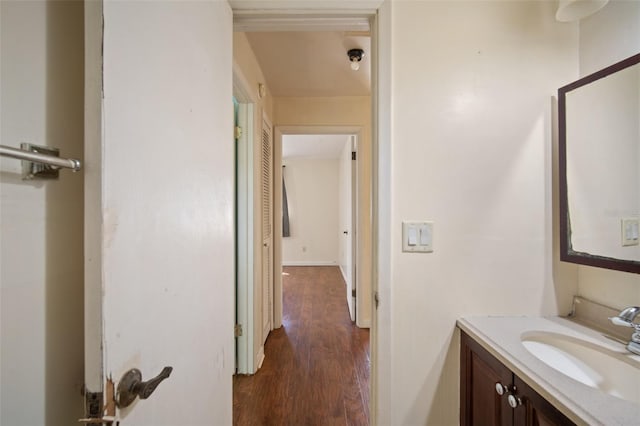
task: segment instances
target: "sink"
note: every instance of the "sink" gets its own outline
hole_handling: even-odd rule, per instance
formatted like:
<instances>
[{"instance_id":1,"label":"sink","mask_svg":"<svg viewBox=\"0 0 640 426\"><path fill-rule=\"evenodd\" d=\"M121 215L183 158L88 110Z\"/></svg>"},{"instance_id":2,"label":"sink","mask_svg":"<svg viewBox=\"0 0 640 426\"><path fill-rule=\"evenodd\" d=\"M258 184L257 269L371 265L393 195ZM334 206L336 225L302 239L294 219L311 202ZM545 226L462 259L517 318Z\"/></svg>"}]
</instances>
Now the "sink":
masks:
<instances>
[{"instance_id":1,"label":"sink","mask_svg":"<svg viewBox=\"0 0 640 426\"><path fill-rule=\"evenodd\" d=\"M585 340L563 334L543 331L525 332L521 337L522 344L533 355L541 361L564 375L572 379L611 395L640 405L640 360L627 351L621 343L619 350Z\"/></svg>"}]
</instances>

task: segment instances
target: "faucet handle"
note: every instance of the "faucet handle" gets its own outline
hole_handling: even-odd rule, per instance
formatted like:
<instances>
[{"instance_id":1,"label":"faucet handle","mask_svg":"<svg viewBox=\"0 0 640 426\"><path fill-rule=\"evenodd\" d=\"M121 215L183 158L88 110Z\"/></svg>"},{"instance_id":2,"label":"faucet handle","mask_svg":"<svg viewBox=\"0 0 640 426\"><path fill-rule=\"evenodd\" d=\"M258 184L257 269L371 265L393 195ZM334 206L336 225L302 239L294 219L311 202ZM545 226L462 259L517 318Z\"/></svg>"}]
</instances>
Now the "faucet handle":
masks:
<instances>
[{"instance_id":1,"label":"faucet handle","mask_svg":"<svg viewBox=\"0 0 640 426\"><path fill-rule=\"evenodd\" d=\"M616 317L608 318L612 323L619 326L629 327L633 328L638 332L640 329L640 324L634 323L634 319L640 314L640 307L634 306L623 309Z\"/></svg>"},{"instance_id":2,"label":"faucet handle","mask_svg":"<svg viewBox=\"0 0 640 426\"><path fill-rule=\"evenodd\" d=\"M621 311L618 317L629 322L633 322L636 316L640 315L640 307L634 306L626 308L622 311Z\"/></svg>"},{"instance_id":3,"label":"faucet handle","mask_svg":"<svg viewBox=\"0 0 640 426\"><path fill-rule=\"evenodd\" d=\"M634 327L633 323L632 322L622 318L619 316L615 316L617 317L609 317L608 319L615 325L626 327Z\"/></svg>"}]
</instances>

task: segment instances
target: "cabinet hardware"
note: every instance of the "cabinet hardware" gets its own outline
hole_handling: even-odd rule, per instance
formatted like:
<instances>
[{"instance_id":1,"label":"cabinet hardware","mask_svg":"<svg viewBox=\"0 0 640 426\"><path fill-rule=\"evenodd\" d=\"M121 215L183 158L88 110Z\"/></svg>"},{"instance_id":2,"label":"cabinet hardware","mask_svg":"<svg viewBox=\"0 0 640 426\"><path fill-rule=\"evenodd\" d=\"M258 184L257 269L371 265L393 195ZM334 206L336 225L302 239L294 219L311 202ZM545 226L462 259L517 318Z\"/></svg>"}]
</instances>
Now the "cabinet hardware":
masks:
<instances>
[{"instance_id":1,"label":"cabinet hardware","mask_svg":"<svg viewBox=\"0 0 640 426\"><path fill-rule=\"evenodd\" d=\"M514 409L522 405L522 401L519 397L512 394L511 394L509 395L508 396L508 402L512 409L513 407Z\"/></svg>"},{"instance_id":2,"label":"cabinet hardware","mask_svg":"<svg viewBox=\"0 0 640 426\"><path fill-rule=\"evenodd\" d=\"M495 389L497 394L501 396L502 396L509 392L509 387L502 384L503 383L497 382L495 385Z\"/></svg>"}]
</instances>

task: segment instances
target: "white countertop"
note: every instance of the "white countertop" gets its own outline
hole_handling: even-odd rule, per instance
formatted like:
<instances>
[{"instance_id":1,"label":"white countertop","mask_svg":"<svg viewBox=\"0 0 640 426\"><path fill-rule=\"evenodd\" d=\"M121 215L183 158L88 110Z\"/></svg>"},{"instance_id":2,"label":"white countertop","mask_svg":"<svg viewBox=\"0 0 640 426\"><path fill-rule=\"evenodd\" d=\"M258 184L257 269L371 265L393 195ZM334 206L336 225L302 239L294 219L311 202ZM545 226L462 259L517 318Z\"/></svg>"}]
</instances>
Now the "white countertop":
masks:
<instances>
[{"instance_id":1,"label":"white countertop","mask_svg":"<svg viewBox=\"0 0 640 426\"><path fill-rule=\"evenodd\" d=\"M522 343L521 337L524 333L535 332L548 332L562 334L592 342L612 350L621 352L640 363L640 356L628 353L622 343L612 340L593 330L563 318L557 317L470 317L457 320L458 327L464 331L564 414L578 425L586 425L627 426L640 425L640 405L621 399L585 385L562 374L541 361L527 350Z\"/></svg>"}]
</instances>

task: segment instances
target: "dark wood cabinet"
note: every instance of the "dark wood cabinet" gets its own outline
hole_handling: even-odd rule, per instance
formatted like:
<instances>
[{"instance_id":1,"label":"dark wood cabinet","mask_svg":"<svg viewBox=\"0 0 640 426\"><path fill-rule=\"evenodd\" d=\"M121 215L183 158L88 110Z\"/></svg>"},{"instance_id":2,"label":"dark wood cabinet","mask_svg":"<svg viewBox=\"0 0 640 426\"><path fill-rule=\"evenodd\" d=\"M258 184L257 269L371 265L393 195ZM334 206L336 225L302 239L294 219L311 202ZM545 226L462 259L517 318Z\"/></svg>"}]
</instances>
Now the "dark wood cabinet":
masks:
<instances>
[{"instance_id":1,"label":"dark wood cabinet","mask_svg":"<svg viewBox=\"0 0 640 426\"><path fill-rule=\"evenodd\" d=\"M575 425L571 421L499 361L479 344L465 333L461 331L460 410L460 424L466 426L556 426Z\"/></svg>"}]
</instances>

